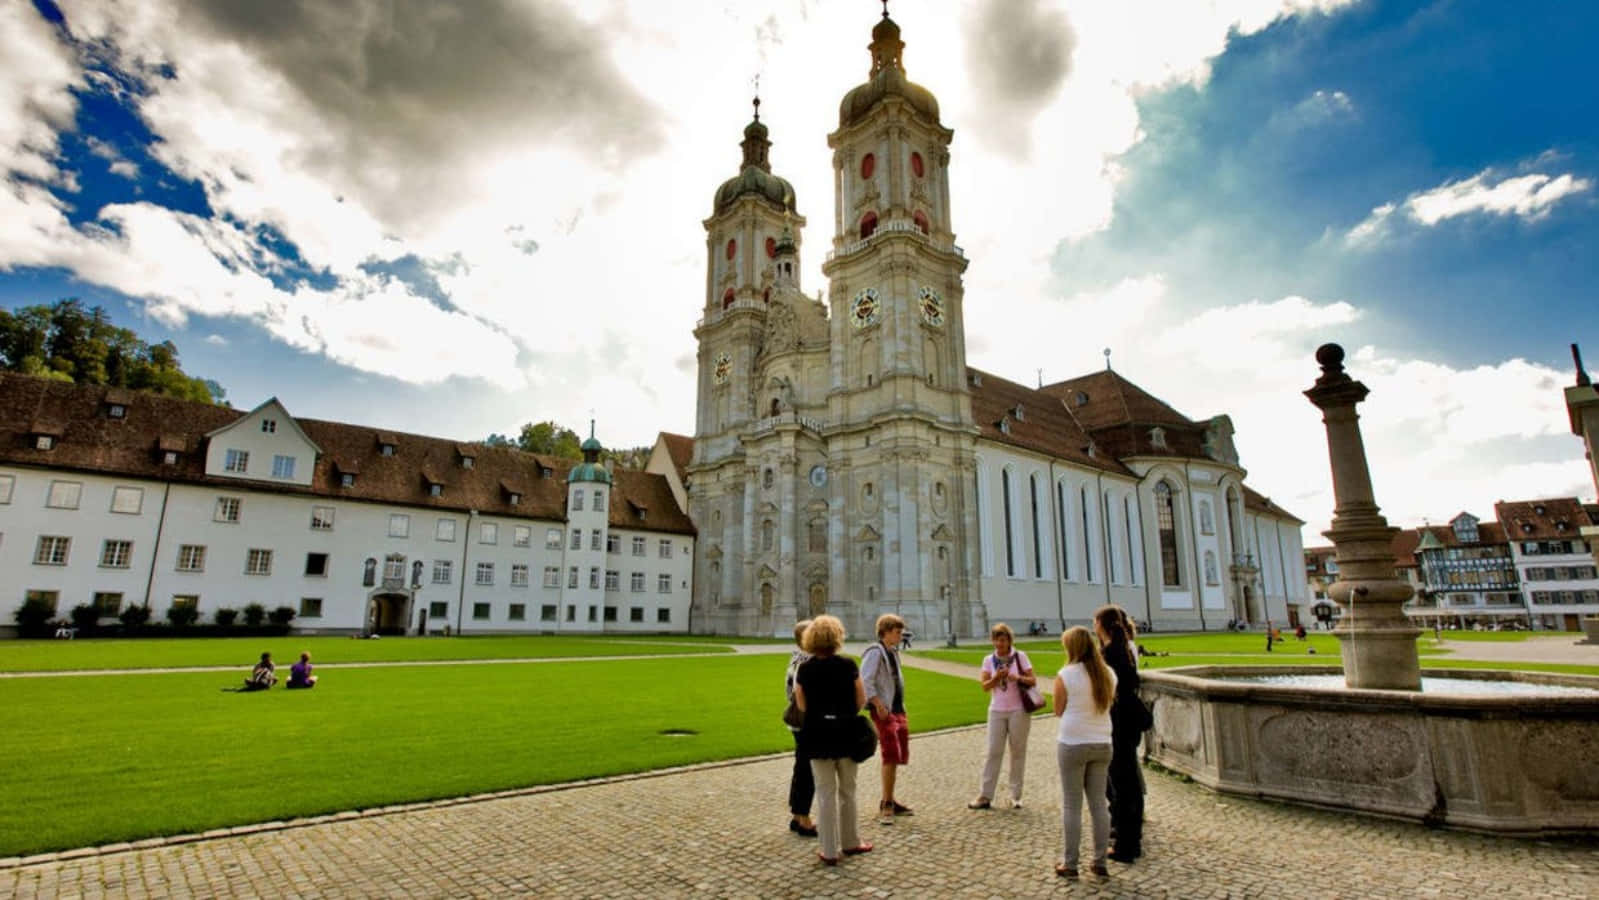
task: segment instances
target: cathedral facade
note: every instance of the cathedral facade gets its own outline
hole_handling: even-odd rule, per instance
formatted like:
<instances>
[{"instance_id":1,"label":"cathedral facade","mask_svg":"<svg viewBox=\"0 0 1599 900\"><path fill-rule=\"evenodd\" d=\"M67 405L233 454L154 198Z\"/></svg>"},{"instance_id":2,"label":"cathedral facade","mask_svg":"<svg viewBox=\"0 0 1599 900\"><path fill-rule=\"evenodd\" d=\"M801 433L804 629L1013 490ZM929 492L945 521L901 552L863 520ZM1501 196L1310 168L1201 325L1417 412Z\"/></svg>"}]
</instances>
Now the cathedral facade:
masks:
<instances>
[{"instance_id":1,"label":"cathedral facade","mask_svg":"<svg viewBox=\"0 0 1599 900\"><path fill-rule=\"evenodd\" d=\"M1087 618L1100 602L1121 602L1141 619L1170 627L1218 627L1227 620L1288 620L1306 594L1296 519L1244 488L1226 417L1195 423L1110 371L1033 390L970 368L965 361L963 251L955 244L948 176L953 132L942 124L934 94L906 78L900 29L886 14L871 32L869 80L845 94L833 134L834 197L831 242L823 265L828 297L805 295L800 282L803 218L790 183L771 172L769 131L757 114L744 131L742 170L716 190L707 232L707 281L698 341L697 411L691 454L678 473L697 532L692 630L712 633L785 634L793 621L827 611L860 636L882 612L897 612L921 635L984 635L991 621L1060 625ZM1279 564L1275 574L1262 562L1265 535Z\"/></svg>"}]
</instances>

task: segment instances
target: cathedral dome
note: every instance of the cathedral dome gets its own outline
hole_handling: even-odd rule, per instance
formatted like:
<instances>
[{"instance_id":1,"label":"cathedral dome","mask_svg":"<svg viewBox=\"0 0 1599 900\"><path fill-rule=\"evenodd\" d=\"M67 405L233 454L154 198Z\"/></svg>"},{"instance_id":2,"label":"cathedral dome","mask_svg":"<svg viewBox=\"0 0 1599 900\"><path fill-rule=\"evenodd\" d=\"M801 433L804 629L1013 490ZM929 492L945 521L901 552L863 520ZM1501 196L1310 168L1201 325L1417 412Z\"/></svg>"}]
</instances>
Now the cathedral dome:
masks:
<instances>
[{"instance_id":1,"label":"cathedral dome","mask_svg":"<svg viewBox=\"0 0 1599 900\"><path fill-rule=\"evenodd\" d=\"M787 180L757 166L749 165L739 175L724 182L716 191L714 205L715 213L723 212L741 197L751 194L761 197L782 209L796 211L796 202L793 187Z\"/></svg>"},{"instance_id":2,"label":"cathedral dome","mask_svg":"<svg viewBox=\"0 0 1599 900\"><path fill-rule=\"evenodd\" d=\"M891 95L903 98L918 112L934 123L939 122L939 109L937 101L931 91L908 80L902 69L895 67L886 67L881 69L867 82L849 91L842 100L840 107L840 127L847 127L861 120L883 99Z\"/></svg>"}]
</instances>

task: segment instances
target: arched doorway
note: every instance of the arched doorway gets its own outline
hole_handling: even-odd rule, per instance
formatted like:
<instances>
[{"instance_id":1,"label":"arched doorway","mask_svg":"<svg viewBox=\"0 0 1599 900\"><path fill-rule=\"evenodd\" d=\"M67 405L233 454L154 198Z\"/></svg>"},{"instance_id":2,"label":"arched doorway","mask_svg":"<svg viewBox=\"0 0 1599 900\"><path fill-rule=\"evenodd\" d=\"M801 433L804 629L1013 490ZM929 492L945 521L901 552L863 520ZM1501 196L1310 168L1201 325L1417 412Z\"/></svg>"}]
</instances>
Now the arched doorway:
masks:
<instances>
[{"instance_id":1,"label":"arched doorway","mask_svg":"<svg viewBox=\"0 0 1599 900\"><path fill-rule=\"evenodd\" d=\"M367 618L367 630L371 633L389 635L402 635L406 634L410 619L411 598L409 594L396 592L374 594L370 599Z\"/></svg>"}]
</instances>

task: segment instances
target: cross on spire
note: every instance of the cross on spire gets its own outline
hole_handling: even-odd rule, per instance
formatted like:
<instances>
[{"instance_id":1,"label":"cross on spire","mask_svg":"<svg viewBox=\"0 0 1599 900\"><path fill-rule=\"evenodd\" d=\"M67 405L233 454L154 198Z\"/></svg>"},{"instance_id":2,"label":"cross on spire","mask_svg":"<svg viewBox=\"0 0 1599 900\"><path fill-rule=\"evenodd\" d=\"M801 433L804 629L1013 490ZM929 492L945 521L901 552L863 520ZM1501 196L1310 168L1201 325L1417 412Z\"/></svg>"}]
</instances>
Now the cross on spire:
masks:
<instances>
[{"instance_id":1,"label":"cross on spire","mask_svg":"<svg viewBox=\"0 0 1599 900\"><path fill-rule=\"evenodd\" d=\"M759 122L759 107L761 102L759 96L759 87L760 73L756 73L753 78L754 94L753 102L754 112L754 120Z\"/></svg>"},{"instance_id":2,"label":"cross on spire","mask_svg":"<svg viewBox=\"0 0 1599 900\"><path fill-rule=\"evenodd\" d=\"M883 10L882 17L886 19L889 17L888 8L888 0L881 0L883 6Z\"/></svg>"}]
</instances>

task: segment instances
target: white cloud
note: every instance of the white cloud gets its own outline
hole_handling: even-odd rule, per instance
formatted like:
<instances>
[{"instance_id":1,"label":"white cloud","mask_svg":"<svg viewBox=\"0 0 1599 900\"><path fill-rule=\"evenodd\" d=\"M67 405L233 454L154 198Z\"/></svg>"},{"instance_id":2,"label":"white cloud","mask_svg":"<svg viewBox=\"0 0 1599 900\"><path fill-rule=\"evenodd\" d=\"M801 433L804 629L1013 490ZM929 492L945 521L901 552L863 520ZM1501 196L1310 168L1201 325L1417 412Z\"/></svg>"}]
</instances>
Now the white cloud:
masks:
<instances>
[{"instance_id":1,"label":"white cloud","mask_svg":"<svg viewBox=\"0 0 1599 900\"><path fill-rule=\"evenodd\" d=\"M1402 220L1429 227L1449 219L1475 214L1516 217L1524 222L1535 222L1547 216L1558 202L1593 189L1594 181L1567 173L1556 175L1533 173L1494 180L1494 170L1486 169L1474 176L1410 195L1401 203L1387 203L1374 208L1370 215L1346 234L1345 243L1351 246L1370 246L1394 227L1396 212Z\"/></svg>"},{"instance_id":2,"label":"white cloud","mask_svg":"<svg viewBox=\"0 0 1599 900\"><path fill-rule=\"evenodd\" d=\"M46 183L62 178L54 164L58 132L72 127L77 103L68 88L79 76L71 49L57 38L52 28L26 3L10 3L0 6L0 173L20 175Z\"/></svg>"}]
</instances>

